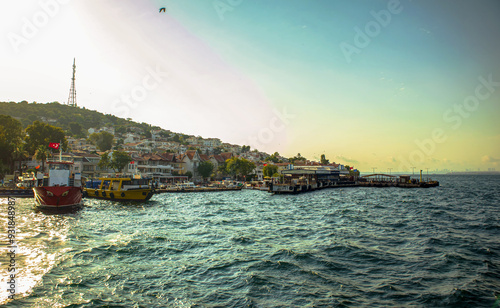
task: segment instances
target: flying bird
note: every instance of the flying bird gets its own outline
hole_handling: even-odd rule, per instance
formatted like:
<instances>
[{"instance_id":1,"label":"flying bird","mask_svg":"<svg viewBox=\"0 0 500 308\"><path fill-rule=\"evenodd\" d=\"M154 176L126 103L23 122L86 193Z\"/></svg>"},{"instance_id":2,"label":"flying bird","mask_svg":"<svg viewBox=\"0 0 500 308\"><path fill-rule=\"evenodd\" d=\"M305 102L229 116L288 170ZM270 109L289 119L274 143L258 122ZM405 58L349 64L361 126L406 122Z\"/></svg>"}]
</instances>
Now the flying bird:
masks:
<instances>
[{"instance_id":1,"label":"flying bird","mask_svg":"<svg viewBox=\"0 0 500 308\"><path fill-rule=\"evenodd\" d=\"M162 8L160 8L159 12L162 13L160 12L165 12L166 10L165 6L164 8L163 6Z\"/></svg>"}]
</instances>

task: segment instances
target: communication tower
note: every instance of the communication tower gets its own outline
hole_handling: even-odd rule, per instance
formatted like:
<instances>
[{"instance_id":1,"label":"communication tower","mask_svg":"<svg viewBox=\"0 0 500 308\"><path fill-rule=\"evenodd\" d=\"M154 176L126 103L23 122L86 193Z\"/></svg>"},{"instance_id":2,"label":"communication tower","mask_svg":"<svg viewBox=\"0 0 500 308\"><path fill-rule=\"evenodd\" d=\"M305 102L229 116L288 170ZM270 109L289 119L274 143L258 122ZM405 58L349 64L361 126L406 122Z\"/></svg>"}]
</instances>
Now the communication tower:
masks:
<instances>
[{"instance_id":1,"label":"communication tower","mask_svg":"<svg viewBox=\"0 0 500 308\"><path fill-rule=\"evenodd\" d=\"M77 106L76 97L75 78L76 67L75 63L75 59L74 57L73 68L72 78L71 85L67 105L75 107Z\"/></svg>"}]
</instances>

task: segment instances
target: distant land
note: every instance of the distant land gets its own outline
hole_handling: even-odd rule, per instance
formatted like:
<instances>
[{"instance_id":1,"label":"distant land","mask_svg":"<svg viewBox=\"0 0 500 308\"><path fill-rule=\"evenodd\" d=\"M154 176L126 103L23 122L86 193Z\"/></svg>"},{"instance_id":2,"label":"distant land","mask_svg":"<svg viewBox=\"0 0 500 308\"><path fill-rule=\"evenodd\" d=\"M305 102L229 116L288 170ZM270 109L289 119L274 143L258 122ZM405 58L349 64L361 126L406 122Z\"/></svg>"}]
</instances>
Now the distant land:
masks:
<instances>
[{"instance_id":1,"label":"distant land","mask_svg":"<svg viewBox=\"0 0 500 308\"><path fill-rule=\"evenodd\" d=\"M460 171L456 172L452 172L446 174L450 175L500 175L500 171Z\"/></svg>"}]
</instances>

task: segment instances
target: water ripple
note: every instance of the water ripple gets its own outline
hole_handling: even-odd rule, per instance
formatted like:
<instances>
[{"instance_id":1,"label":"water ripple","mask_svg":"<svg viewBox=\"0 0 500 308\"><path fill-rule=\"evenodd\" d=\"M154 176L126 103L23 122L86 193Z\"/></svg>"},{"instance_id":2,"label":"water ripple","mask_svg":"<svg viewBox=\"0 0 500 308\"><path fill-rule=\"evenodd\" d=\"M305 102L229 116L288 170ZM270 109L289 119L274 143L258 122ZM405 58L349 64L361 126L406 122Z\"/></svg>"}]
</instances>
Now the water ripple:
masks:
<instances>
[{"instance_id":1,"label":"water ripple","mask_svg":"<svg viewBox=\"0 0 500 308\"><path fill-rule=\"evenodd\" d=\"M25 284L18 299L9 303L15 307L245 307L400 307L493 307L500 291L500 244L498 237L500 227L498 177L482 177L440 176L441 186L434 189L354 188L325 190L296 196L274 196L257 191L155 195L150 203L119 203L86 199L87 207L76 213L68 215L49 215L33 212L31 200L19 200L20 241L24 247L18 258L23 267L20 278ZM0 262L5 265L6 259L3 253ZM6 211L0 217L6 221Z\"/></svg>"}]
</instances>

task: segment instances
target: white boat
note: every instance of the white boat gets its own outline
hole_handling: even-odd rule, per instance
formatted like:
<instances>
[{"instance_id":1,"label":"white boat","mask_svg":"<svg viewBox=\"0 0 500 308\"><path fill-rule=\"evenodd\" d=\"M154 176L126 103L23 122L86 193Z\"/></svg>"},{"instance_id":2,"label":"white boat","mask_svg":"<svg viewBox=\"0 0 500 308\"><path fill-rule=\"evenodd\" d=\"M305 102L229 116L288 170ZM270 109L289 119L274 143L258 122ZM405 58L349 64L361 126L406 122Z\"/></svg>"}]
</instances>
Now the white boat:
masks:
<instances>
[{"instance_id":1,"label":"white boat","mask_svg":"<svg viewBox=\"0 0 500 308\"><path fill-rule=\"evenodd\" d=\"M177 188L182 189L194 189L196 187L193 182L185 182L181 183L177 183L176 186Z\"/></svg>"}]
</instances>

